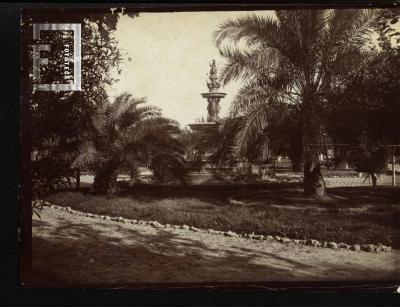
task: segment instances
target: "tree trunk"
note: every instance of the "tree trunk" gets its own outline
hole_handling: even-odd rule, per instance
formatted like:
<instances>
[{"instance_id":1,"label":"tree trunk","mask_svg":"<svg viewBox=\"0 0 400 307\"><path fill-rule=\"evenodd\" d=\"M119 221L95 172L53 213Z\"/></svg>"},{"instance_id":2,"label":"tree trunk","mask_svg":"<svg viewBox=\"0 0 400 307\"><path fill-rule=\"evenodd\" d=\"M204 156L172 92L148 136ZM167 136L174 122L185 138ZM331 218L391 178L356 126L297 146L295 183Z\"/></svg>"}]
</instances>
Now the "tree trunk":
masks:
<instances>
[{"instance_id":1,"label":"tree trunk","mask_svg":"<svg viewBox=\"0 0 400 307\"><path fill-rule=\"evenodd\" d=\"M135 185L138 181L139 179L140 173L137 166L134 162L131 162L130 169L130 178L129 185L131 186Z\"/></svg>"},{"instance_id":2,"label":"tree trunk","mask_svg":"<svg viewBox=\"0 0 400 307\"><path fill-rule=\"evenodd\" d=\"M112 165L108 165L102 168L101 168L95 172L95 175L93 184L93 188L94 192L104 194L110 195L111 194L115 194L117 191L117 179L118 175L117 171L117 167L116 167Z\"/></svg>"},{"instance_id":3,"label":"tree trunk","mask_svg":"<svg viewBox=\"0 0 400 307\"><path fill-rule=\"evenodd\" d=\"M304 165L304 194L319 197L326 197L326 188L324 180L321 173L320 164L317 158L307 160Z\"/></svg>"},{"instance_id":4,"label":"tree trunk","mask_svg":"<svg viewBox=\"0 0 400 307\"><path fill-rule=\"evenodd\" d=\"M304 152L303 143L300 141L296 140L295 142L293 141L290 145L291 149L289 153L289 157L291 161L292 165L292 170L295 171L302 171L303 157Z\"/></svg>"},{"instance_id":5,"label":"tree trunk","mask_svg":"<svg viewBox=\"0 0 400 307\"><path fill-rule=\"evenodd\" d=\"M310 145L320 143L320 137L321 125L318 118L315 114L314 106L315 106L317 102L313 93L310 93L304 97L303 104L304 120L303 141L304 173L304 193L307 195L313 196L317 198L326 197L326 188L324 180L322 176L319 158L319 150L318 145Z\"/></svg>"},{"instance_id":6,"label":"tree trunk","mask_svg":"<svg viewBox=\"0 0 400 307\"><path fill-rule=\"evenodd\" d=\"M377 177L375 173L370 173L371 178L372 182L372 185L374 188L377 187Z\"/></svg>"}]
</instances>

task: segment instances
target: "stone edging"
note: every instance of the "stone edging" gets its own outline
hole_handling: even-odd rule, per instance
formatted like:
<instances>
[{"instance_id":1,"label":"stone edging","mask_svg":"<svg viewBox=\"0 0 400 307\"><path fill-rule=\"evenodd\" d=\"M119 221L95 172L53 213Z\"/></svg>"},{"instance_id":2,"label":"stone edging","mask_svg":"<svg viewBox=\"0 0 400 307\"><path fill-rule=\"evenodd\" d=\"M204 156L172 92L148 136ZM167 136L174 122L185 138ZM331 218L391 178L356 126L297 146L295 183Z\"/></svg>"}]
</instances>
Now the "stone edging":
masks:
<instances>
[{"instance_id":1,"label":"stone edging","mask_svg":"<svg viewBox=\"0 0 400 307\"><path fill-rule=\"evenodd\" d=\"M194 232L204 232L215 235L221 235L229 237L239 237L261 241L273 242L274 241L286 244L290 244L303 245L326 248L351 250L357 252L363 251L366 252L373 252L377 253L384 252L391 252L393 251L392 247L381 244L376 245L374 244L360 244L350 245L342 242L340 243L323 241L322 244L320 241L312 239L303 240L297 239L290 239L286 237L275 236L267 235L268 236L244 233L239 234L231 231L221 231L210 229L206 230L197 228L193 226L181 225L162 224L156 221L149 221L132 219L128 219L120 217L113 217L105 215L100 215L74 210L69 207L64 207L52 204L44 200L42 209L46 209L46 206L55 209L65 211L70 214L106 220L117 222L151 226L157 229L179 229L190 230Z\"/></svg>"}]
</instances>

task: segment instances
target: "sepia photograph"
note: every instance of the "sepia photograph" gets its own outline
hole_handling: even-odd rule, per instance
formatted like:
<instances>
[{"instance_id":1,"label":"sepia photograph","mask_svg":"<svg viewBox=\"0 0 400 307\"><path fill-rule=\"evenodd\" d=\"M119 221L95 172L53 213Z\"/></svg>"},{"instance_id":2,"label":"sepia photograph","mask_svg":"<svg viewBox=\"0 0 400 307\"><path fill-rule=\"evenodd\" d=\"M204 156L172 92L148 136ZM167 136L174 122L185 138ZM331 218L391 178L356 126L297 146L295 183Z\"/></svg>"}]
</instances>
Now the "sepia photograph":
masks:
<instances>
[{"instance_id":1,"label":"sepia photograph","mask_svg":"<svg viewBox=\"0 0 400 307\"><path fill-rule=\"evenodd\" d=\"M361 284L384 283L400 284L400 10L397 6L376 7L291 7L195 8L119 7L110 5L106 8L35 8L21 10L21 126L22 174L20 205L20 281L22 286L53 288L223 287L283 283L287 286L312 283L313 288L328 282Z\"/></svg>"}]
</instances>

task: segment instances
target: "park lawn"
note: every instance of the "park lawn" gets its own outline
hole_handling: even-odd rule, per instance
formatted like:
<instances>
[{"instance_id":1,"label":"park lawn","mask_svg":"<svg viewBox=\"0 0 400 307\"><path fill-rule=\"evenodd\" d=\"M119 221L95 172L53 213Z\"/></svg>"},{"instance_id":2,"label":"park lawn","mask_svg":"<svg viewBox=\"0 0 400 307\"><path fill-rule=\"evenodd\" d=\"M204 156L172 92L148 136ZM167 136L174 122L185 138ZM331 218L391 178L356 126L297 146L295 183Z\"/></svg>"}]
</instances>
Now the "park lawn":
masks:
<instances>
[{"instance_id":1,"label":"park lawn","mask_svg":"<svg viewBox=\"0 0 400 307\"><path fill-rule=\"evenodd\" d=\"M400 248L400 218L400 189L383 188L373 189L368 187L352 188L339 188L329 189L329 193L333 198L329 201L315 200L304 196L299 188L285 188L281 189L264 189L244 192L231 190L219 193L215 191L189 192L174 196L149 192L145 193L136 192L113 196L94 195L88 192L60 191L49 196L45 199L54 204L62 206L68 206L74 209L101 215L119 216L124 218L157 221L164 224L191 225L199 228L250 233L285 236L294 239L315 239L323 241L344 242L350 244L376 244L381 243L396 248Z\"/></svg>"}]
</instances>

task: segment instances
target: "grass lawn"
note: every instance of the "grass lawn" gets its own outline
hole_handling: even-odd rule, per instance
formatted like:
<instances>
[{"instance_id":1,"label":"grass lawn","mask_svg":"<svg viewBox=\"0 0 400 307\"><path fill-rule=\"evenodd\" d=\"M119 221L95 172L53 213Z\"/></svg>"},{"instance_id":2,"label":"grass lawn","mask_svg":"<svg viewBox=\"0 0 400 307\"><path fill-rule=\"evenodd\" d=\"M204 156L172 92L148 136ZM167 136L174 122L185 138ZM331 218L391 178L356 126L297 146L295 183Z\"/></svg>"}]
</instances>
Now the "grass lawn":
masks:
<instances>
[{"instance_id":1,"label":"grass lawn","mask_svg":"<svg viewBox=\"0 0 400 307\"><path fill-rule=\"evenodd\" d=\"M48 196L46 200L58 205L97 214L119 216L132 219L155 220L163 223L192 225L199 228L222 230L270 235L288 236L290 238L306 239L310 238L326 241L344 242L349 244L366 243L382 243L400 249L400 189L359 187L360 188L332 188L327 191L334 199L326 202L304 197L300 187L295 185L270 188L266 187L221 187L183 188L155 187L144 185L116 196L107 197L84 192L62 191Z\"/></svg>"}]
</instances>

